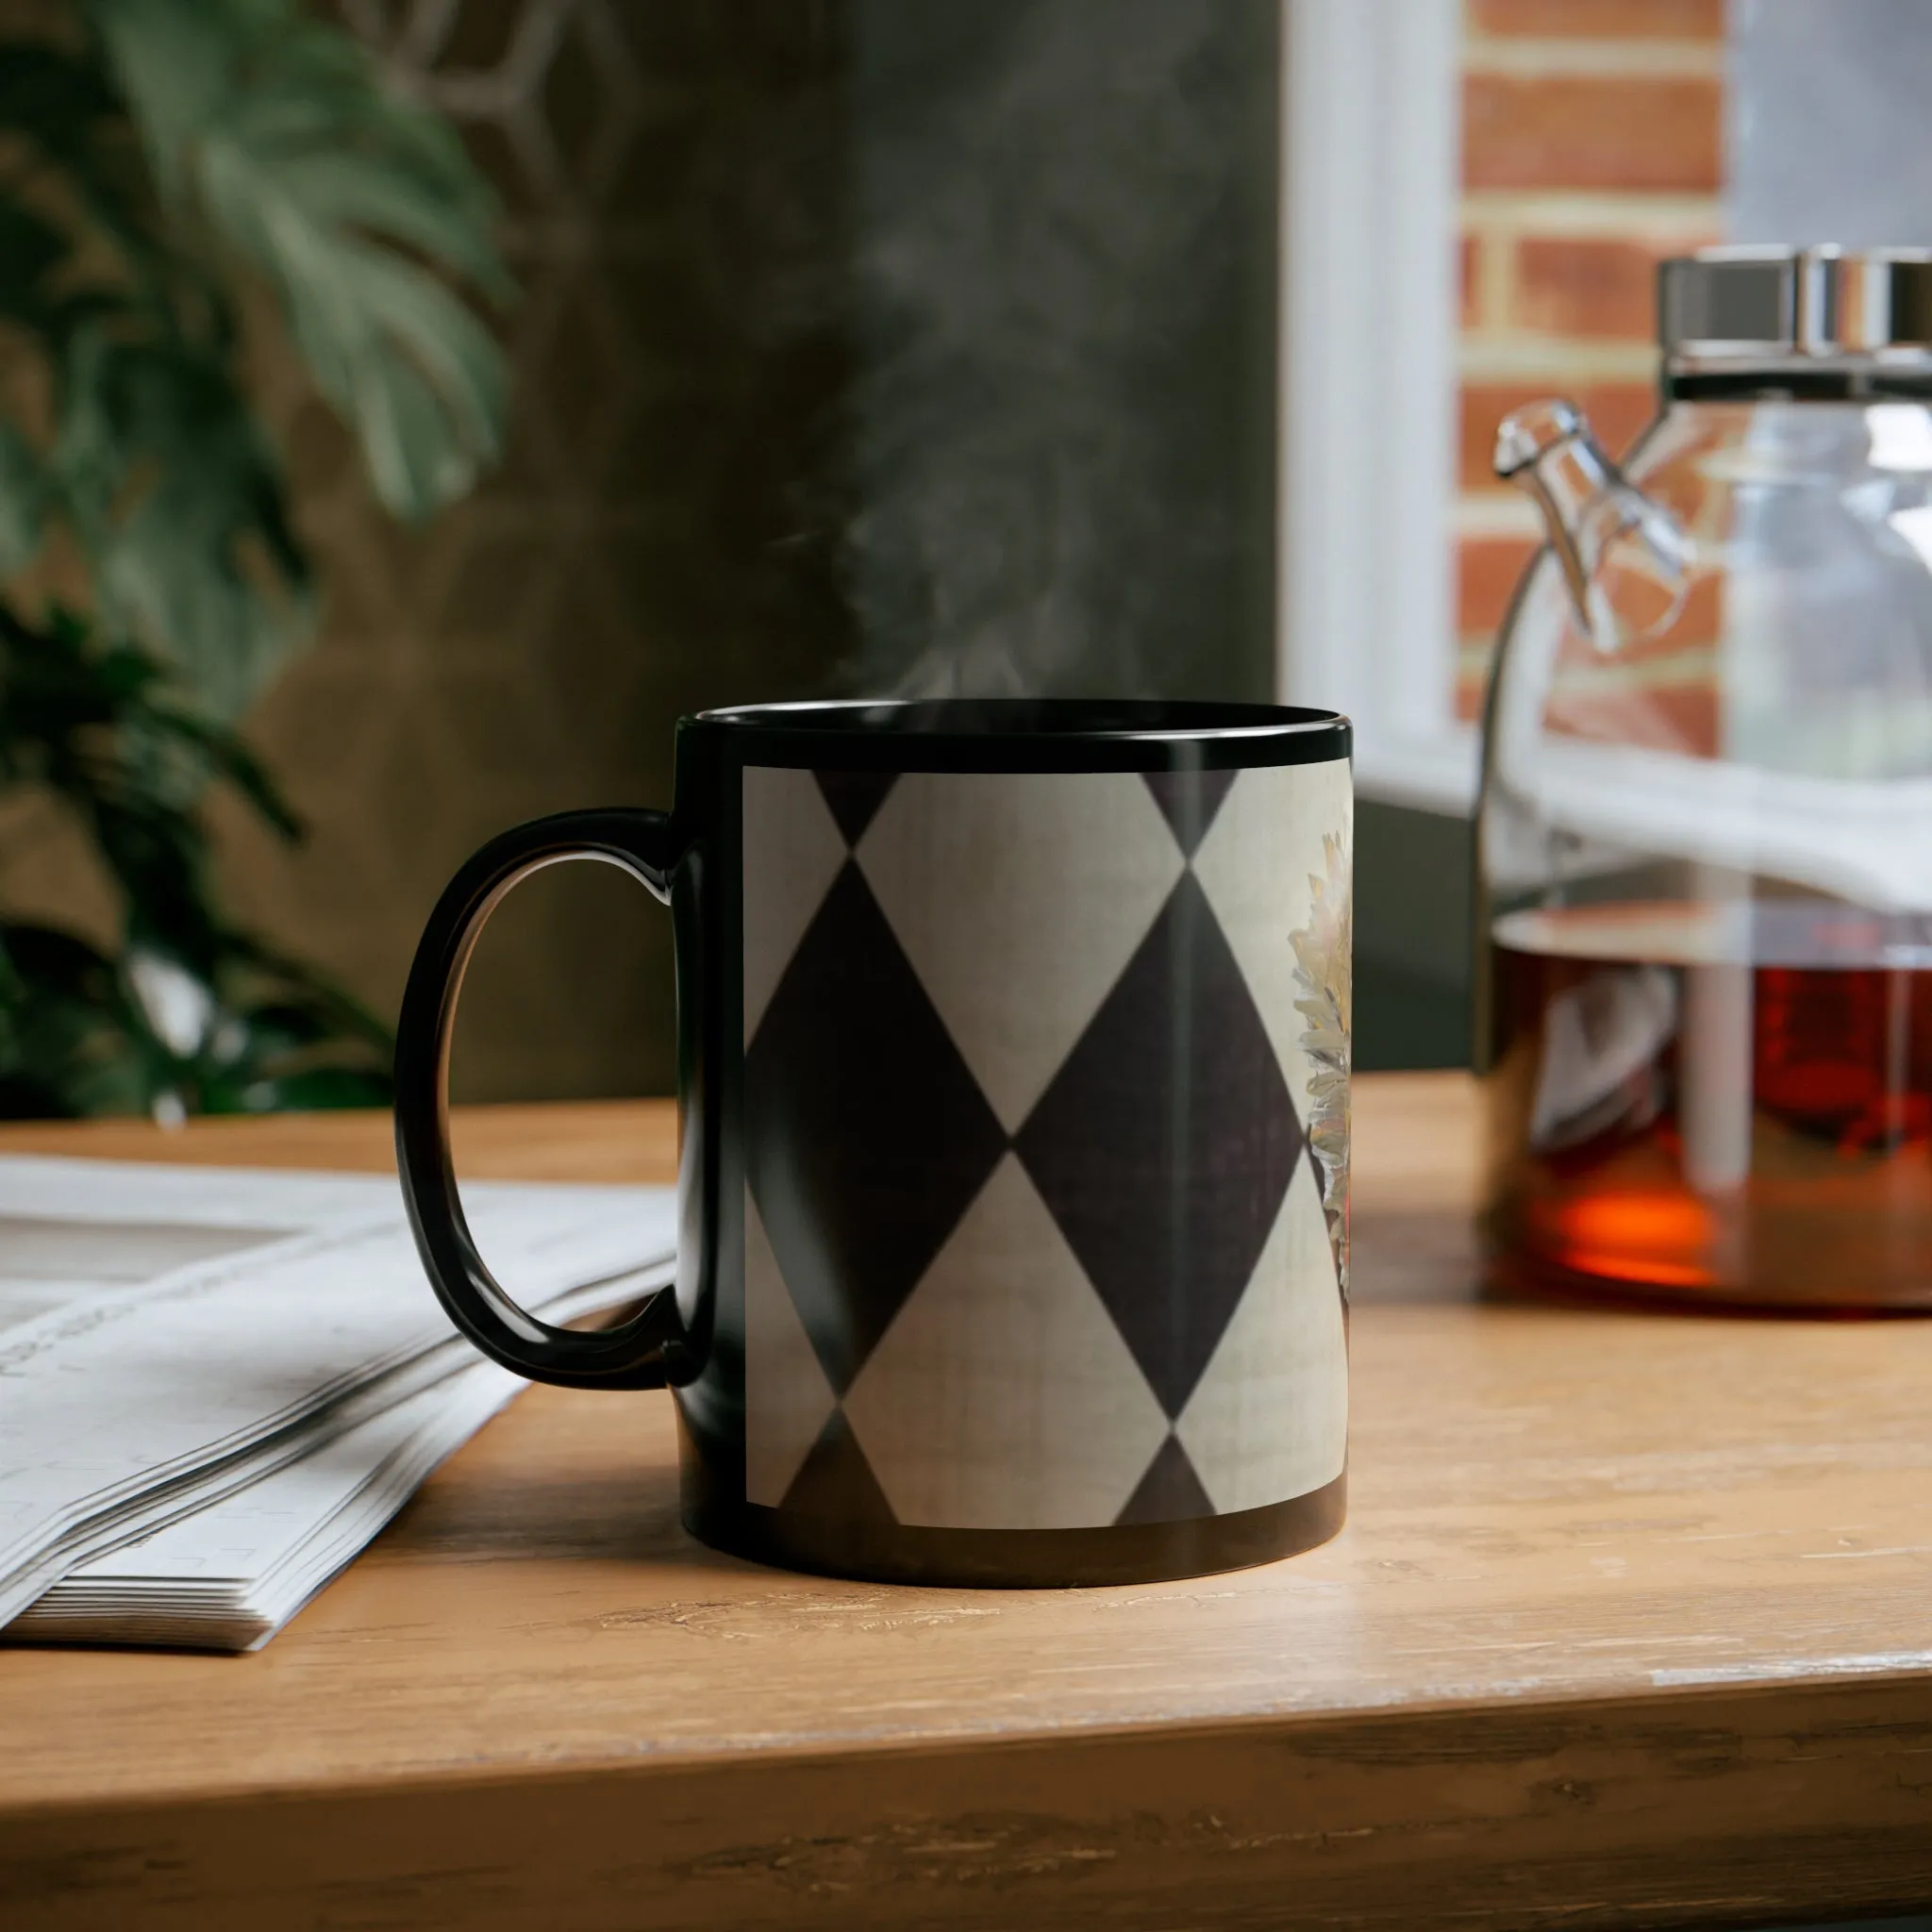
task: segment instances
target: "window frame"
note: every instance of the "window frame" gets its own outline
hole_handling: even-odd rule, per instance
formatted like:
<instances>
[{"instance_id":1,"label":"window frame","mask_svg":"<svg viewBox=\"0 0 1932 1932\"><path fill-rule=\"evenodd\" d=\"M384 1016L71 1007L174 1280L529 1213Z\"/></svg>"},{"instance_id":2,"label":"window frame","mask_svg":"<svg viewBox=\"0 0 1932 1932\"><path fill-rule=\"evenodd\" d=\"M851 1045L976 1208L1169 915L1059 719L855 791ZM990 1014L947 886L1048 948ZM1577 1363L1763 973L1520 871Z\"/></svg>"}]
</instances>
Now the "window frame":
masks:
<instances>
[{"instance_id":1,"label":"window frame","mask_svg":"<svg viewBox=\"0 0 1932 1932\"><path fill-rule=\"evenodd\" d=\"M1342 709L1355 721L1357 791L1365 798L1465 815L1476 797L1477 731L1455 717L1455 495L1460 144L1461 0L1282 0L1276 687L1283 701Z\"/></svg>"}]
</instances>

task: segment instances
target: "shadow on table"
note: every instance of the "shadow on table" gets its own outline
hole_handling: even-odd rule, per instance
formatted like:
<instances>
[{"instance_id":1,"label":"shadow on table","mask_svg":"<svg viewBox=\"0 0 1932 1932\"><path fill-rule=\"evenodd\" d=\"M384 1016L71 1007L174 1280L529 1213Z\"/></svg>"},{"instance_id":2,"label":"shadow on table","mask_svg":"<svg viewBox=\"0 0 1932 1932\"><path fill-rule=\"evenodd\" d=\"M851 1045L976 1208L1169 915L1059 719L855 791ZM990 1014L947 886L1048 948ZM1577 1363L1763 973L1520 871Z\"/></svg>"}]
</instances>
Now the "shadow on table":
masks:
<instances>
[{"instance_id":1,"label":"shadow on table","mask_svg":"<svg viewBox=\"0 0 1932 1932\"><path fill-rule=\"evenodd\" d=\"M1350 1234L1350 1297L1356 1305L1419 1304L1462 1304L1476 1300L1482 1267L1474 1223L1466 1212L1436 1209L1392 1211L1384 1209L1353 1217Z\"/></svg>"},{"instance_id":2,"label":"shadow on table","mask_svg":"<svg viewBox=\"0 0 1932 1932\"><path fill-rule=\"evenodd\" d=\"M732 1562L695 1543L681 1528L677 1472L641 1457L633 1461L614 1455L606 1468L492 1470L487 1482L430 1485L422 1491L396 1524L412 1557L435 1559L558 1558L632 1562Z\"/></svg>"},{"instance_id":3,"label":"shadow on table","mask_svg":"<svg viewBox=\"0 0 1932 1932\"><path fill-rule=\"evenodd\" d=\"M1932 1932L1932 1915L1915 1915L1904 1918L1838 1922L1798 1926L1759 1928L1759 1932Z\"/></svg>"}]
</instances>

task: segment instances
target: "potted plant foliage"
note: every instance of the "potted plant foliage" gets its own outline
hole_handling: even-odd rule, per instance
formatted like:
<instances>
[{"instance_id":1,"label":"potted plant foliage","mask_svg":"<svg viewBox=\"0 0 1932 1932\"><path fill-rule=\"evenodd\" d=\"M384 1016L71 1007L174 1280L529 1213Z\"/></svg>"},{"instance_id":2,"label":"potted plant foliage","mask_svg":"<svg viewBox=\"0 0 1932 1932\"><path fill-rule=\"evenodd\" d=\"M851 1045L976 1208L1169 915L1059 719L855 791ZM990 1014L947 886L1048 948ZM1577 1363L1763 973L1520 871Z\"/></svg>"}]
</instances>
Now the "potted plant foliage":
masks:
<instances>
[{"instance_id":1,"label":"potted plant foliage","mask_svg":"<svg viewBox=\"0 0 1932 1932\"><path fill-rule=\"evenodd\" d=\"M286 837L297 824L236 730L237 721L311 628L317 594L275 454L251 409L243 375L244 314L276 317L318 392L355 434L373 491L392 515L422 520L464 493L498 452L505 408L503 358L470 302L507 293L489 196L451 127L388 89L360 43L292 0L72 0L0 48L0 793L39 787L76 819L120 898L119 940L105 949L70 931L0 916L0 1115L257 1109L376 1102L387 1096L387 1029L346 994L224 914L200 808L210 787L229 787Z\"/></svg>"}]
</instances>

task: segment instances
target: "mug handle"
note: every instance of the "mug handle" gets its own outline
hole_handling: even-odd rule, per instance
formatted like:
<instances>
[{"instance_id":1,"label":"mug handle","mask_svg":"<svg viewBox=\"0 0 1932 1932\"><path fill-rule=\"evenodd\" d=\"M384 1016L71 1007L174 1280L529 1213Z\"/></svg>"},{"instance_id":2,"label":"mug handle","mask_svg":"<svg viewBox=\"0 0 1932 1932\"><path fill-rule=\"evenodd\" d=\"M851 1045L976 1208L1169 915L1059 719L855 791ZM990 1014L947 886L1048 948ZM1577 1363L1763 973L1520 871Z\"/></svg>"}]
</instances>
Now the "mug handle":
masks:
<instances>
[{"instance_id":1,"label":"mug handle","mask_svg":"<svg viewBox=\"0 0 1932 1932\"><path fill-rule=\"evenodd\" d=\"M422 1261L439 1299L455 1324L488 1357L532 1380L574 1388L635 1389L663 1387L682 1332L673 1290L658 1290L632 1319L611 1329L590 1332L555 1327L524 1310L494 1278L476 1248L463 1213L452 1163L448 1124L447 1073L453 1023L464 971L480 930L498 903L523 878L552 864L585 858L616 864L668 905L671 878L686 844L668 815L641 808L565 812L518 826L485 844L454 876L430 915L410 970L398 1021L394 1108L397 1161L407 1208Z\"/></svg>"}]
</instances>

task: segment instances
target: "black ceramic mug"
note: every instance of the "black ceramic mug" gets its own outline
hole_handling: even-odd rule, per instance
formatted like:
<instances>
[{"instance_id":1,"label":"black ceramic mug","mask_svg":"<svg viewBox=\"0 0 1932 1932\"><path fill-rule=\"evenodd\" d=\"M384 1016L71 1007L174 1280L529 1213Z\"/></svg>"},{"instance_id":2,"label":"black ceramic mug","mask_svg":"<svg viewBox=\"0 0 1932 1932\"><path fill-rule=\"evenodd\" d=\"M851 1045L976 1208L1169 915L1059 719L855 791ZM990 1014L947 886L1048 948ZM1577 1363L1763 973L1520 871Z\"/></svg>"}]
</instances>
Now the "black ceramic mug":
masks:
<instances>
[{"instance_id":1,"label":"black ceramic mug","mask_svg":"<svg viewBox=\"0 0 1932 1932\"><path fill-rule=\"evenodd\" d=\"M459 872L431 916L408 985L398 1038L397 1145L424 1264L451 1318L488 1356L531 1378L586 1388L673 1387L681 1424L684 1520L703 1541L755 1558L857 1576L935 1583L1064 1584L1148 1580L1241 1566L1310 1547L1340 1527L1344 1501L1351 790L1349 724L1331 713L1213 703L957 702L752 707L683 720L676 733L675 809L573 812L517 828L489 844ZM492 1279L466 1230L450 1164L444 1084L451 1023L465 958L491 907L525 874L578 857L616 862L671 904L678 978L681 1134L679 1278L626 1325L600 1334L554 1329L520 1309Z\"/></svg>"}]
</instances>

